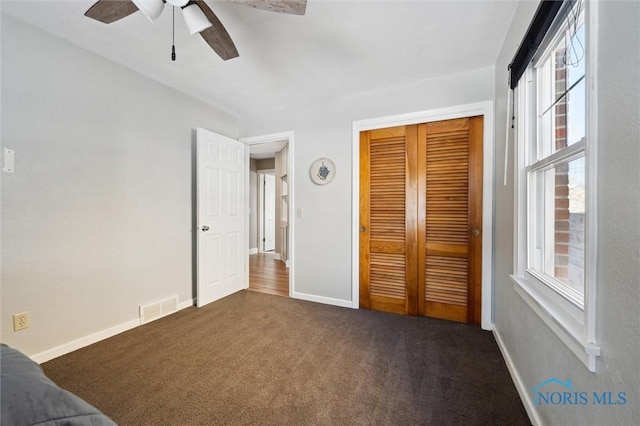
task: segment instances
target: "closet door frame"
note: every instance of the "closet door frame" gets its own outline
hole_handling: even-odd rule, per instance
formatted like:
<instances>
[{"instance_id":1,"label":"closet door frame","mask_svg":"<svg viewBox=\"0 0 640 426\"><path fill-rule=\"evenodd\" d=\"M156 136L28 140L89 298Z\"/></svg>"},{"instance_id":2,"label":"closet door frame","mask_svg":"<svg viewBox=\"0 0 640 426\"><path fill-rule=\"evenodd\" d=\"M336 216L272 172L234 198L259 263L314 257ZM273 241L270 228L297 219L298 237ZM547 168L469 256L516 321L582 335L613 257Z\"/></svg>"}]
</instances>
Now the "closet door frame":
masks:
<instances>
[{"instance_id":1,"label":"closet door frame","mask_svg":"<svg viewBox=\"0 0 640 426\"><path fill-rule=\"evenodd\" d=\"M360 230L360 132L370 130L406 125L417 124L482 115L484 119L483 136L483 150L482 227L483 231L482 248L482 268L481 327L486 330L491 330L493 326L493 284L492 275L493 253L493 214L492 210L493 202L494 166L493 144L494 136L494 125L493 100L476 103L418 112L357 121L353 122L352 147L352 308L359 308L360 292L359 284L360 270L359 266L360 258L359 236Z\"/></svg>"}]
</instances>

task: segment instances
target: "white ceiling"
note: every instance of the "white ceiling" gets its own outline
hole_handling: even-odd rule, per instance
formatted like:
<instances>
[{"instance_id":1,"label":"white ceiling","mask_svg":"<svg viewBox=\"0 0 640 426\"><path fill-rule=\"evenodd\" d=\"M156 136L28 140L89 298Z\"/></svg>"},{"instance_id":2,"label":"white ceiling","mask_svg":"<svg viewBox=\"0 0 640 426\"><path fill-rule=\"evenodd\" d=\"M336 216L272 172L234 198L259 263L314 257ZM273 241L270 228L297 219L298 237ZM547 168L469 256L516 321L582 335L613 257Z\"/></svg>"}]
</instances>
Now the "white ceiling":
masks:
<instances>
[{"instance_id":1,"label":"white ceiling","mask_svg":"<svg viewBox=\"0 0 640 426\"><path fill-rule=\"evenodd\" d=\"M288 140L282 140L284 141L279 141L264 143L249 145L250 158L258 160L263 159L267 159L274 158L276 153L280 151L288 144Z\"/></svg>"},{"instance_id":2,"label":"white ceiling","mask_svg":"<svg viewBox=\"0 0 640 426\"><path fill-rule=\"evenodd\" d=\"M156 23L152 24L139 12L107 26L82 15L93 4L93 0L1 0L3 12L88 49L174 88L238 116L306 104L346 95L494 65L517 5L515 0L487 1L367 0L308 0L306 16L283 15L254 9L222 0L206 0L232 36L240 55L225 63L212 51L200 36L189 36L180 13L176 10L176 39L177 61L171 62L171 10L168 6Z\"/></svg>"}]
</instances>

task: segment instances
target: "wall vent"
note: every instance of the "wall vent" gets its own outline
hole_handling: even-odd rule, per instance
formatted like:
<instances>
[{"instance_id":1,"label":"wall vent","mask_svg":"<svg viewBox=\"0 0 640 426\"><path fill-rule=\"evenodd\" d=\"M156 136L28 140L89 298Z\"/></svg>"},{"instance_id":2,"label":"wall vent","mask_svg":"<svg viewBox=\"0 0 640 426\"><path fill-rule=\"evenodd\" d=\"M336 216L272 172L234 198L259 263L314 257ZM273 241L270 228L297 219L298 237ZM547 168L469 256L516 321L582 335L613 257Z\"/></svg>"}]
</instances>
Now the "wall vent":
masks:
<instances>
[{"instance_id":1,"label":"wall vent","mask_svg":"<svg viewBox=\"0 0 640 426\"><path fill-rule=\"evenodd\" d=\"M140 305L139 309L140 321L142 325L177 311L178 301L178 295L156 302L144 305Z\"/></svg>"}]
</instances>

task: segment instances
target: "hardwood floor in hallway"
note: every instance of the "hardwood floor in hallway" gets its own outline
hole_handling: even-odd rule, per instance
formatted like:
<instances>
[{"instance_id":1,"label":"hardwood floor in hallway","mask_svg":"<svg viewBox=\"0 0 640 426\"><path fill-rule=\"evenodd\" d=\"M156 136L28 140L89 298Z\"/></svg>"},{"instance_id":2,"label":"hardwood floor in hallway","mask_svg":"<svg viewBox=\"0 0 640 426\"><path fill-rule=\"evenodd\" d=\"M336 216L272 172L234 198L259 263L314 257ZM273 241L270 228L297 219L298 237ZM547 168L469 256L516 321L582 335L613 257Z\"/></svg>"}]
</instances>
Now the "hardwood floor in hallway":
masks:
<instances>
[{"instance_id":1,"label":"hardwood floor in hallway","mask_svg":"<svg viewBox=\"0 0 640 426\"><path fill-rule=\"evenodd\" d=\"M250 278L249 290L270 294L289 297L289 272L283 261L274 259L271 255L263 253L259 253L249 256Z\"/></svg>"}]
</instances>

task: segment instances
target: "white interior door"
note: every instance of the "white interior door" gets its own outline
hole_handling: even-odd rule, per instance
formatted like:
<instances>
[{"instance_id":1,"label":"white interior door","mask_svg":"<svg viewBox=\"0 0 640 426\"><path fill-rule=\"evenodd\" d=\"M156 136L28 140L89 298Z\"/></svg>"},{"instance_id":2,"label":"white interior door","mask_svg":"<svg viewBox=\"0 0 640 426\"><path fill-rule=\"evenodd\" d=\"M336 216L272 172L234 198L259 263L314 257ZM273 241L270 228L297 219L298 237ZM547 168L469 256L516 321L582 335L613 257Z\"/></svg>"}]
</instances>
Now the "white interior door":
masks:
<instances>
[{"instance_id":1,"label":"white interior door","mask_svg":"<svg viewBox=\"0 0 640 426\"><path fill-rule=\"evenodd\" d=\"M239 141L202 129L197 129L197 271L197 306L201 306L243 289L245 285L245 219L243 214L246 210L244 205L245 199L245 145Z\"/></svg>"},{"instance_id":2,"label":"white interior door","mask_svg":"<svg viewBox=\"0 0 640 426\"><path fill-rule=\"evenodd\" d=\"M275 175L264 174L264 179L264 226L264 251L271 251L275 250L275 196L276 198L275 189Z\"/></svg>"}]
</instances>

